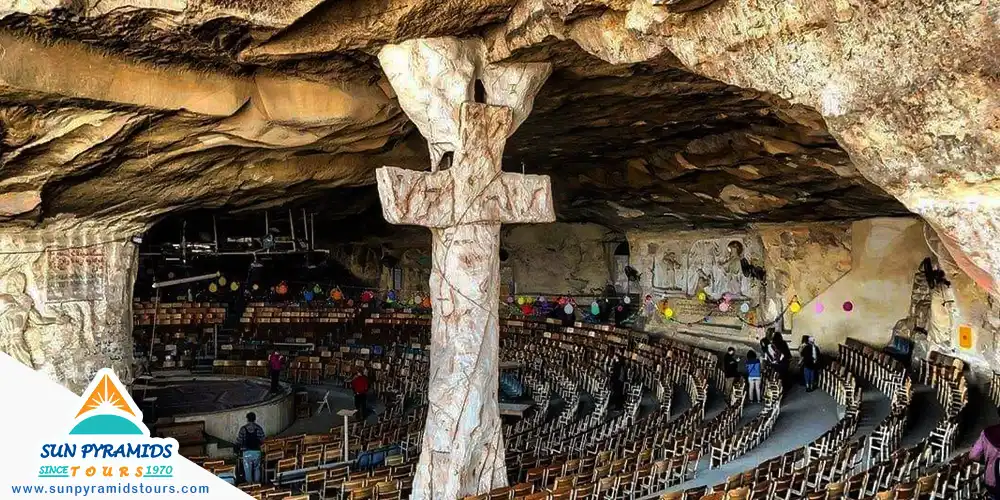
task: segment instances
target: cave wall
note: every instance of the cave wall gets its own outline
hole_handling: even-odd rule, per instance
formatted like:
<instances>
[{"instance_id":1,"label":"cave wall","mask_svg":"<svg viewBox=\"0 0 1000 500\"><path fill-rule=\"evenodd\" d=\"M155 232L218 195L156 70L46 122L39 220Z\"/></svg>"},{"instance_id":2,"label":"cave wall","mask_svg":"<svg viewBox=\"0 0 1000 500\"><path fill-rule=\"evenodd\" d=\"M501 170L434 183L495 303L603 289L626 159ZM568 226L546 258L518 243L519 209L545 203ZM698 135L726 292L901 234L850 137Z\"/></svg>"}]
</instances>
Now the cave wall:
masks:
<instances>
[{"instance_id":1,"label":"cave wall","mask_svg":"<svg viewBox=\"0 0 1000 500\"><path fill-rule=\"evenodd\" d=\"M132 310L132 292L138 265L136 246L130 240L131 236L142 232L136 227L111 227L94 224L56 222L41 228L9 227L0 231L0 304L0 350L78 393L83 391L100 368L111 367L123 382L131 384L133 373Z\"/></svg>"},{"instance_id":2,"label":"cave wall","mask_svg":"<svg viewBox=\"0 0 1000 500\"><path fill-rule=\"evenodd\" d=\"M666 298L675 313L674 321L667 321L658 313L646 319L645 330L720 350L738 342L752 348L764 329L746 322L760 324L781 316L791 345L797 346L802 335L814 336L822 349L832 352L849 336L877 347L885 346L896 332L905 336L912 334L912 325L923 323L912 319L926 304L927 289L920 270L920 262L929 256L948 275L955 297L948 345L936 345L920 333L912 337L919 346L915 352L955 348L955 355L969 363L977 373L1000 364L996 350L1000 328L1000 306L950 259L950 254L927 223L918 218L877 218L846 223L782 224L756 226L744 231L630 232L628 236L633 262L642 275L639 284L643 294L651 294L656 301ZM700 321L702 316L715 307L711 302L726 293L744 297L752 312L745 323L734 318L734 313L712 315L708 321ZM741 241L748 262L763 267L767 277L764 283L747 278L728 265L730 242ZM973 344L969 349L960 348L959 329L963 326L971 328ZM801 312L781 314L796 297L801 305ZM695 297L698 291L705 290L710 298L703 306ZM844 303L851 302L851 311L845 310ZM911 328L900 328L909 319ZM742 302L736 299L734 309Z\"/></svg>"},{"instance_id":3,"label":"cave wall","mask_svg":"<svg viewBox=\"0 0 1000 500\"><path fill-rule=\"evenodd\" d=\"M623 236L603 226L592 224L553 223L540 225L509 226L502 229L501 246L509 252L508 260L501 265L510 268L518 293L555 295L560 294L589 295L613 282L613 253L619 242L624 241Z\"/></svg>"},{"instance_id":4,"label":"cave wall","mask_svg":"<svg viewBox=\"0 0 1000 500\"><path fill-rule=\"evenodd\" d=\"M875 346L885 346L890 339L895 323L909 315L914 276L922 260L931 255L923 236L923 221L908 218L886 219L880 218L854 222L851 229L851 270L819 294L809 298L800 295L802 310L791 317L789 321L793 335L797 339L803 335L813 335L822 349L832 351L848 336ZM853 307L851 311L845 311L844 304L849 301Z\"/></svg>"}]
</instances>

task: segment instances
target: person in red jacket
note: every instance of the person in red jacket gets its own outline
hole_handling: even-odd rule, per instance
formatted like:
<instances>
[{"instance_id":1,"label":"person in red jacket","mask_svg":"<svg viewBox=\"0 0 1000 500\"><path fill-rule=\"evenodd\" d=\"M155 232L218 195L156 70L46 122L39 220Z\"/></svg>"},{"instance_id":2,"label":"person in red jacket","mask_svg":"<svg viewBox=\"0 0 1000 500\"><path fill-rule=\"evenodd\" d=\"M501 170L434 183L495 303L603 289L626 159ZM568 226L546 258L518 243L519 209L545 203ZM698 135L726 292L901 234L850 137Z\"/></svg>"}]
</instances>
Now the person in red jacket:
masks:
<instances>
[{"instance_id":1,"label":"person in red jacket","mask_svg":"<svg viewBox=\"0 0 1000 500\"><path fill-rule=\"evenodd\" d=\"M358 417L361 421L365 421L367 417L367 395L369 388L369 383L368 379L361 371L357 371L350 383L354 393L355 403L355 407L357 411Z\"/></svg>"},{"instance_id":2,"label":"person in red jacket","mask_svg":"<svg viewBox=\"0 0 1000 500\"><path fill-rule=\"evenodd\" d=\"M269 356L268 365L271 381L270 393L275 393L279 392L279 380L280 374L283 364L283 358L276 350Z\"/></svg>"}]
</instances>

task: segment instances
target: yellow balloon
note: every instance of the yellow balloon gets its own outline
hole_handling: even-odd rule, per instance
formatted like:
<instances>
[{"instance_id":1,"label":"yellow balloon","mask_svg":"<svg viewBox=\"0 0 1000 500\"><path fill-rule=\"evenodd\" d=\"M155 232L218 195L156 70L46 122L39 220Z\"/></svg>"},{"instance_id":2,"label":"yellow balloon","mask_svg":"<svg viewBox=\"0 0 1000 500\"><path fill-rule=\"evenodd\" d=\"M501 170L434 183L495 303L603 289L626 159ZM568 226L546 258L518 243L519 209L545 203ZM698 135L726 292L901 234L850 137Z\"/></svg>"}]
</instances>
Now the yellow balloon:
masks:
<instances>
[{"instance_id":1,"label":"yellow balloon","mask_svg":"<svg viewBox=\"0 0 1000 500\"><path fill-rule=\"evenodd\" d=\"M525 303L525 298L522 296L521 296L517 298L517 301L518 305L524 305Z\"/></svg>"},{"instance_id":2,"label":"yellow balloon","mask_svg":"<svg viewBox=\"0 0 1000 500\"><path fill-rule=\"evenodd\" d=\"M798 313L801 309L801 305L796 301L797 302L792 302L789 307L789 310L793 313Z\"/></svg>"},{"instance_id":3,"label":"yellow balloon","mask_svg":"<svg viewBox=\"0 0 1000 500\"><path fill-rule=\"evenodd\" d=\"M219 277L218 282L219 286L224 286L227 284L227 280L226 279L224 276L220 276L222 277Z\"/></svg>"},{"instance_id":4,"label":"yellow balloon","mask_svg":"<svg viewBox=\"0 0 1000 500\"><path fill-rule=\"evenodd\" d=\"M230 289L233 291L237 291L239 288L239 283L234 281L230 283Z\"/></svg>"},{"instance_id":5,"label":"yellow balloon","mask_svg":"<svg viewBox=\"0 0 1000 500\"><path fill-rule=\"evenodd\" d=\"M664 316L669 319L673 317L674 316L674 312L672 308L667 307L664 311Z\"/></svg>"},{"instance_id":6,"label":"yellow balloon","mask_svg":"<svg viewBox=\"0 0 1000 500\"><path fill-rule=\"evenodd\" d=\"M218 287L216 283L215 284L214 282L209 285L209 291L213 293L217 292L218 291Z\"/></svg>"},{"instance_id":7,"label":"yellow balloon","mask_svg":"<svg viewBox=\"0 0 1000 500\"><path fill-rule=\"evenodd\" d=\"M704 302L707 298L707 296L705 292L699 292L697 295L698 300Z\"/></svg>"}]
</instances>

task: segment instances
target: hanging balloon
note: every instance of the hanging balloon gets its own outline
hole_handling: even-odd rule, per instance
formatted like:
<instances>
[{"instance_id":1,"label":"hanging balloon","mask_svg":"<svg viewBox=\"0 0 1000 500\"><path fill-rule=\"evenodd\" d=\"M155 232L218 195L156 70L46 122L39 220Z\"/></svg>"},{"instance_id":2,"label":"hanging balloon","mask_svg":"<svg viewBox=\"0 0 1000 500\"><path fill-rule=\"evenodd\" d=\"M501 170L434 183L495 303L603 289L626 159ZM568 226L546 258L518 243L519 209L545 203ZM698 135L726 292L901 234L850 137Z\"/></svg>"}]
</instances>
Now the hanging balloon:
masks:
<instances>
[{"instance_id":1,"label":"hanging balloon","mask_svg":"<svg viewBox=\"0 0 1000 500\"><path fill-rule=\"evenodd\" d=\"M630 297L626 295L622 300L624 304L628 305L632 302L631 301Z\"/></svg>"},{"instance_id":2,"label":"hanging balloon","mask_svg":"<svg viewBox=\"0 0 1000 500\"><path fill-rule=\"evenodd\" d=\"M349 307L353 307L354 305L354 301L353 299L349 299L347 302L347 304Z\"/></svg>"},{"instance_id":3,"label":"hanging balloon","mask_svg":"<svg viewBox=\"0 0 1000 500\"><path fill-rule=\"evenodd\" d=\"M287 282L283 281L278 284L276 291L279 295L284 295L288 293L288 287Z\"/></svg>"},{"instance_id":4,"label":"hanging balloon","mask_svg":"<svg viewBox=\"0 0 1000 500\"><path fill-rule=\"evenodd\" d=\"M259 290L259 285L257 283L253 283L255 284L252 284L252 290L256 291Z\"/></svg>"},{"instance_id":5,"label":"hanging balloon","mask_svg":"<svg viewBox=\"0 0 1000 500\"><path fill-rule=\"evenodd\" d=\"M817 301L814 306L814 309L817 314L821 313L825 310L825 306L820 302Z\"/></svg>"},{"instance_id":6,"label":"hanging balloon","mask_svg":"<svg viewBox=\"0 0 1000 500\"><path fill-rule=\"evenodd\" d=\"M798 313L801 309L801 305L798 301L797 299L793 299L793 300L789 306L789 311L793 313Z\"/></svg>"},{"instance_id":7,"label":"hanging balloon","mask_svg":"<svg viewBox=\"0 0 1000 500\"><path fill-rule=\"evenodd\" d=\"M524 305L525 303L525 297L521 296L520 295L517 299L518 306L519 305Z\"/></svg>"},{"instance_id":8,"label":"hanging balloon","mask_svg":"<svg viewBox=\"0 0 1000 500\"><path fill-rule=\"evenodd\" d=\"M749 304L747 302L743 302L740 306L740 312L744 314L746 314L749 312L750 308Z\"/></svg>"},{"instance_id":9,"label":"hanging balloon","mask_svg":"<svg viewBox=\"0 0 1000 500\"><path fill-rule=\"evenodd\" d=\"M323 291L320 285L316 284L313 288L313 292L317 295L322 294Z\"/></svg>"},{"instance_id":10,"label":"hanging balloon","mask_svg":"<svg viewBox=\"0 0 1000 500\"><path fill-rule=\"evenodd\" d=\"M215 282L211 282L213 283L210 283L208 288L211 293L215 293L218 291L218 287L216 283Z\"/></svg>"},{"instance_id":11,"label":"hanging balloon","mask_svg":"<svg viewBox=\"0 0 1000 500\"><path fill-rule=\"evenodd\" d=\"M361 301L365 303L367 303L374 299L374 293L369 290L365 290L361 295Z\"/></svg>"},{"instance_id":12,"label":"hanging balloon","mask_svg":"<svg viewBox=\"0 0 1000 500\"><path fill-rule=\"evenodd\" d=\"M235 292L236 291L238 290L240 285L239 284L239 283L235 281L230 283L230 290Z\"/></svg>"},{"instance_id":13,"label":"hanging balloon","mask_svg":"<svg viewBox=\"0 0 1000 500\"><path fill-rule=\"evenodd\" d=\"M730 302L728 301L724 301L719 304L719 310L722 312L728 312L730 308Z\"/></svg>"},{"instance_id":14,"label":"hanging balloon","mask_svg":"<svg viewBox=\"0 0 1000 500\"><path fill-rule=\"evenodd\" d=\"M594 301L591 305L590 310L591 310L591 314L595 315L595 316L600 314L600 307L598 303L599 302Z\"/></svg>"},{"instance_id":15,"label":"hanging balloon","mask_svg":"<svg viewBox=\"0 0 1000 500\"><path fill-rule=\"evenodd\" d=\"M314 293L310 290L306 290L303 295L305 299L307 302L311 302L314 298Z\"/></svg>"},{"instance_id":16,"label":"hanging balloon","mask_svg":"<svg viewBox=\"0 0 1000 500\"><path fill-rule=\"evenodd\" d=\"M509 295L505 298L507 304L512 304L515 302L515 298L513 296Z\"/></svg>"},{"instance_id":17,"label":"hanging balloon","mask_svg":"<svg viewBox=\"0 0 1000 500\"><path fill-rule=\"evenodd\" d=\"M548 302L544 296L540 296L536 298L536 303L544 304Z\"/></svg>"},{"instance_id":18,"label":"hanging balloon","mask_svg":"<svg viewBox=\"0 0 1000 500\"><path fill-rule=\"evenodd\" d=\"M526 296L525 299L525 303L530 304L534 304L535 300L534 297L528 296Z\"/></svg>"},{"instance_id":19,"label":"hanging balloon","mask_svg":"<svg viewBox=\"0 0 1000 500\"><path fill-rule=\"evenodd\" d=\"M570 315L574 314L574 308L572 304L566 303L568 304L565 304L563 309L566 314Z\"/></svg>"},{"instance_id":20,"label":"hanging balloon","mask_svg":"<svg viewBox=\"0 0 1000 500\"><path fill-rule=\"evenodd\" d=\"M533 310L532 306L528 304L522 304L520 308L523 315L529 316L532 314Z\"/></svg>"},{"instance_id":21,"label":"hanging balloon","mask_svg":"<svg viewBox=\"0 0 1000 500\"><path fill-rule=\"evenodd\" d=\"M845 312L849 312L853 310L854 304L850 301L845 301L843 304L843 309Z\"/></svg>"},{"instance_id":22,"label":"hanging balloon","mask_svg":"<svg viewBox=\"0 0 1000 500\"><path fill-rule=\"evenodd\" d=\"M674 314L674 312L672 308L668 307L664 309L663 313L665 317L665 318L669 319L673 318Z\"/></svg>"},{"instance_id":23,"label":"hanging balloon","mask_svg":"<svg viewBox=\"0 0 1000 500\"><path fill-rule=\"evenodd\" d=\"M393 302L396 300L397 296L395 290L389 290L387 294L387 301L389 302Z\"/></svg>"},{"instance_id":24,"label":"hanging balloon","mask_svg":"<svg viewBox=\"0 0 1000 500\"><path fill-rule=\"evenodd\" d=\"M421 306L426 309L428 309L432 307L432 305L431 300L429 296L424 296L422 302L421 301Z\"/></svg>"},{"instance_id":25,"label":"hanging balloon","mask_svg":"<svg viewBox=\"0 0 1000 500\"><path fill-rule=\"evenodd\" d=\"M557 303L561 306L565 306L568 302L566 298L564 297L559 297L557 301Z\"/></svg>"},{"instance_id":26,"label":"hanging balloon","mask_svg":"<svg viewBox=\"0 0 1000 500\"><path fill-rule=\"evenodd\" d=\"M700 291L697 295L697 299L702 302L706 301L707 299L707 295L704 291Z\"/></svg>"},{"instance_id":27,"label":"hanging balloon","mask_svg":"<svg viewBox=\"0 0 1000 500\"><path fill-rule=\"evenodd\" d=\"M227 279L223 276L220 276L218 279L218 285L220 286L224 286L228 283Z\"/></svg>"},{"instance_id":28,"label":"hanging balloon","mask_svg":"<svg viewBox=\"0 0 1000 500\"><path fill-rule=\"evenodd\" d=\"M174 279L175 277L175 273L173 272L168 272L167 277L169 279Z\"/></svg>"},{"instance_id":29,"label":"hanging balloon","mask_svg":"<svg viewBox=\"0 0 1000 500\"><path fill-rule=\"evenodd\" d=\"M622 312L624 309L624 307L620 305L616 307L617 312Z\"/></svg>"},{"instance_id":30,"label":"hanging balloon","mask_svg":"<svg viewBox=\"0 0 1000 500\"><path fill-rule=\"evenodd\" d=\"M334 288L331 292L331 298L336 301L341 301L344 297L342 291L337 287L338 288Z\"/></svg>"}]
</instances>

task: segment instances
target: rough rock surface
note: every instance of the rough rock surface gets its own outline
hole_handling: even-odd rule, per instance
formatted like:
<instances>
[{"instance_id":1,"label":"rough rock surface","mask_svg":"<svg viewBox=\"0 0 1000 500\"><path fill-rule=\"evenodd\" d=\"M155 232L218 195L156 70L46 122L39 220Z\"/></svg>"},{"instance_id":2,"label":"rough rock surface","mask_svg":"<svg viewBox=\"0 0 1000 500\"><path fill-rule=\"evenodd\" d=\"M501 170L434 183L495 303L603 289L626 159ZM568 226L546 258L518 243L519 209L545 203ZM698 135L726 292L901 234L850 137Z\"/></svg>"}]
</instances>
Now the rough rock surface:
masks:
<instances>
[{"instance_id":1,"label":"rough rock surface","mask_svg":"<svg viewBox=\"0 0 1000 500\"><path fill-rule=\"evenodd\" d=\"M46 374L76 392L83 391L100 368L111 367L125 384L132 382L131 298L137 263L137 249L130 239L141 228L136 226L102 226L74 221L58 220L42 228L5 228L0 233L0 350ZM45 251L53 247L61 250Z\"/></svg>"},{"instance_id":2,"label":"rough rock surface","mask_svg":"<svg viewBox=\"0 0 1000 500\"><path fill-rule=\"evenodd\" d=\"M550 63L553 72L534 100L531 115L510 139L503 159L506 170L551 174L556 208L562 221L596 221L618 229L672 229L768 222L834 220L919 213L933 227L956 266L991 294L1000 278L998 168L1000 164L1000 57L1000 15L995 1L720 0L434 0L369 2L362 0L268 2L76 1L9 2L0 7L0 222L16 228L69 216L101 225L119 218L144 226L162 215L194 208L250 209L302 199L328 199L331 188L373 185L374 169L384 164L426 170L428 153L403 111L377 57L385 44L426 37L482 37L483 64Z\"/></svg>"},{"instance_id":3,"label":"rough rock surface","mask_svg":"<svg viewBox=\"0 0 1000 500\"><path fill-rule=\"evenodd\" d=\"M414 479L412 499L460 498L484 493L507 484L505 454L498 402L499 357L500 223L555 222L549 177L502 172L504 142L529 113L536 92L549 73L549 64L535 63L484 64L484 52L479 39L432 38L415 40L384 47L379 55L402 106L428 140L432 165L429 174L385 166L376 172L384 217L391 223L430 227L432 236L431 300L434 312L431 327L429 410L423 434L423 446ZM487 95L475 96L476 85L482 85ZM446 153L453 156L451 163L439 164Z\"/></svg>"}]
</instances>

